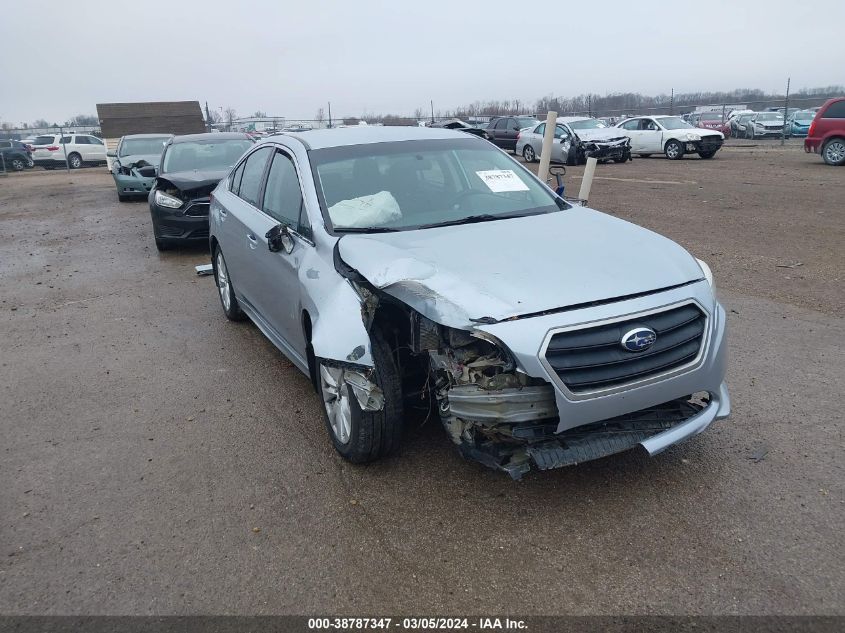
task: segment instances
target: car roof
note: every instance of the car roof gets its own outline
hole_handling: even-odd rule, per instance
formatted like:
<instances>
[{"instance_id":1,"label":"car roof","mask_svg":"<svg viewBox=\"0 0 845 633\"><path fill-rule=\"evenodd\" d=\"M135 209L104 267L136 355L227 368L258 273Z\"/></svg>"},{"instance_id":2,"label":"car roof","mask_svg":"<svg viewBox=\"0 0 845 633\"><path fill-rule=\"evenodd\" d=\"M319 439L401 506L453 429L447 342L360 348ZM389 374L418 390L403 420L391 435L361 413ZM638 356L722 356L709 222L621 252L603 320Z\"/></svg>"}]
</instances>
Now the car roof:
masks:
<instances>
[{"instance_id":1,"label":"car roof","mask_svg":"<svg viewBox=\"0 0 845 633\"><path fill-rule=\"evenodd\" d=\"M134 139L153 138L172 137L174 134L162 132L157 134L153 133L135 134L124 135L121 139Z\"/></svg>"},{"instance_id":2,"label":"car roof","mask_svg":"<svg viewBox=\"0 0 845 633\"><path fill-rule=\"evenodd\" d=\"M473 137L462 131L445 128L437 128L410 126L355 126L353 127L314 130L292 133L284 133L267 137L261 141L268 141L280 137L290 137L298 140L309 149L316 149L377 143L416 140L449 139L463 139Z\"/></svg>"},{"instance_id":3,"label":"car roof","mask_svg":"<svg viewBox=\"0 0 845 633\"><path fill-rule=\"evenodd\" d=\"M210 133L204 133L184 135L173 136L171 140L171 144L209 140L250 140L250 136L245 133L233 132L212 132Z\"/></svg>"},{"instance_id":4,"label":"car roof","mask_svg":"<svg viewBox=\"0 0 845 633\"><path fill-rule=\"evenodd\" d=\"M574 122L594 119L594 117L584 116L568 116L566 117L558 117L557 120L558 122L569 123Z\"/></svg>"}]
</instances>

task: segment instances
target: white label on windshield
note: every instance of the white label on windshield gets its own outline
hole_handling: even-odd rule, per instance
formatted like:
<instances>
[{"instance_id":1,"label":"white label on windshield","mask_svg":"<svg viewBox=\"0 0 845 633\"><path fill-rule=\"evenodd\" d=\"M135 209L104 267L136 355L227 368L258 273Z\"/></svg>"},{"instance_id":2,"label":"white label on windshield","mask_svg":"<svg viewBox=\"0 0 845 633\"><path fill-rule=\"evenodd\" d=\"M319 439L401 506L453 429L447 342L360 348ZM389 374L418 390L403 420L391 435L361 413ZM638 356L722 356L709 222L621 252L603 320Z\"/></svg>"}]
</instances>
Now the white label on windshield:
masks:
<instances>
[{"instance_id":1,"label":"white label on windshield","mask_svg":"<svg viewBox=\"0 0 845 633\"><path fill-rule=\"evenodd\" d=\"M492 192L528 191L529 187L511 170L487 170L485 171L477 171L476 173Z\"/></svg>"}]
</instances>

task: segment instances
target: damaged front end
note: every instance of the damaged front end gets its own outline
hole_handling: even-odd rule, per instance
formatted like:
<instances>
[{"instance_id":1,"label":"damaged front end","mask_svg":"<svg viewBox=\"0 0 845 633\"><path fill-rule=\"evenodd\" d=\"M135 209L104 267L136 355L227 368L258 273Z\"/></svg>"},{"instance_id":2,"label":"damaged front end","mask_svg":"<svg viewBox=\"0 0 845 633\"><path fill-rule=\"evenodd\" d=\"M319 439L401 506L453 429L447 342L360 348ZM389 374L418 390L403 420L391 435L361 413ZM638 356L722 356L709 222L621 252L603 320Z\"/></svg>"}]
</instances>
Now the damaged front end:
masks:
<instances>
[{"instance_id":1,"label":"damaged front end","mask_svg":"<svg viewBox=\"0 0 845 633\"><path fill-rule=\"evenodd\" d=\"M631 449L650 437L668 430L700 412L707 403L707 395L680 399L607 420L577 427L560 434L556 433L559 421L553 386L543 379L531 377L519 370L507 350L488 335L457 330L438 325L419 315L413 315L412 350L428 353L433 393L444 428L463 455L492 468L506 472L514 479L519 479L533 467L544 470L577 464Z\"/></svg>"},{"instance_id":2,"label":"damaged front end","mask_svg":"<svg viewBox=\"0 0 845 633\"><path fill-rule=\"evenodd\" d=\"M625 162L631 159L631 147L629 137L622 136L617 138L597 140L583 140L578 143L579 162L586 162L586 158L595 158L600 162L612 160L616 162Z\"/></svg>"},{"instance_id":3,"label":"damaged front end","mask_svg":"<svg viewBox=\"0 0 845 633\"><path fill-rule=\"evenodd\" d=\"M138 160L124 163L122 162L116 162L113 168L113 175L118 191L121 195L142 194L147 195L152 188L157 172L157 166L143 159Z\"/></svg>"}]
</instances>

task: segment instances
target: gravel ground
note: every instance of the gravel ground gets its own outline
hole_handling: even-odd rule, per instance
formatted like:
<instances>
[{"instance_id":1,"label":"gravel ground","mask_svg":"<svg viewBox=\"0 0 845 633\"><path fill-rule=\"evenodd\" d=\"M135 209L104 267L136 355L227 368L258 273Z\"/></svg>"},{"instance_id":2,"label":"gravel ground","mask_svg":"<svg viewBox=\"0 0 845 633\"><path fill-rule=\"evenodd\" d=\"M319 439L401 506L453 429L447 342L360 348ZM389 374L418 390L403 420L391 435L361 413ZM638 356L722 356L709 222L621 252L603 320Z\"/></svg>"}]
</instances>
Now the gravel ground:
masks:
<instances>
[{"instance_id":1,"label":"gravel ground","mask_svg":"<svg viewBox=\"0 0 845 633\"><path fill-rule=\"evenodd\" d=\"M655 614L845 614L843 423L839 400L845 390L844 229L845 170L827 167L797 147L732 145L710 160L635 159L632 164L599 166L590 204L668 235L711 264L729 315L733 417L652 459L636 451L557 471L532 473L519 483L460 458L435 420L409 429L401 456L358 468L341 462L332 449L307 380L251 325L224 320L211 278L196 278L192 267L209 259L201 249L158 254L153 245L146 203L118 203L110 177L103 169L11 175L0 182L0 377L0 614L384 613ZM570 168L566 184L574 194L582 168Z\"/></svg>"}]
</instances>

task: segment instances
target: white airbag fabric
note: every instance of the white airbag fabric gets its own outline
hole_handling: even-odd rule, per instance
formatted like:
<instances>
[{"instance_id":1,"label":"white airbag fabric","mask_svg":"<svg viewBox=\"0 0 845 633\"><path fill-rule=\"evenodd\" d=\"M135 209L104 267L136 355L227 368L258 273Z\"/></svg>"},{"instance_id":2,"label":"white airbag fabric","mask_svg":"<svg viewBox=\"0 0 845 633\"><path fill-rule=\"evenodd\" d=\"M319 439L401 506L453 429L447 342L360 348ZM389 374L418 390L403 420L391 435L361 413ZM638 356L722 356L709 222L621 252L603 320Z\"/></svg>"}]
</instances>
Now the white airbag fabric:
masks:
<instances>
[{"instance_id":1,"label":"white airbag fabric","mask_svg":"<svg viewBox=\"0 0 845 633\"><path fill-rule=\"evenodd\" d=\"M328 209L332 224L336 227L366 227L381 226L403 217L397 202L390 192L386 191L337 202Z\"/></svg>"}]
</instances>

